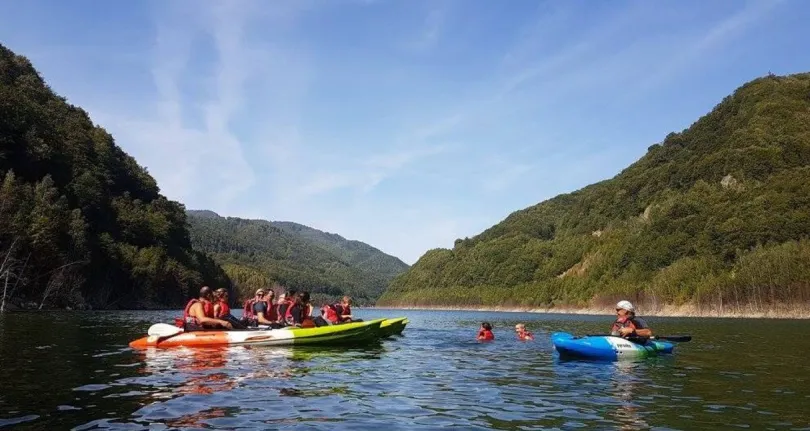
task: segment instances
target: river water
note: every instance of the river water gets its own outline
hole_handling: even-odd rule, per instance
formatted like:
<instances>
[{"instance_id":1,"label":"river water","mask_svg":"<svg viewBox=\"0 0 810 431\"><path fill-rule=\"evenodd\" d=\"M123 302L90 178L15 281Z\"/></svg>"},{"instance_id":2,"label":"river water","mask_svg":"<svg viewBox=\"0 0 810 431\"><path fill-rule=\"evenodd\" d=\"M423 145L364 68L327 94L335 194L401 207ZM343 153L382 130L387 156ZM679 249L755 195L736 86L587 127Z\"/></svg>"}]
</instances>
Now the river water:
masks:
<instances>
[{"instance_id":1,"label":"river water","mask_svg":"<svg viewBox=\"0 0 810 431\"><path fill-rule=\"evenodd\" d=\"M454 429L470 430L601 429L810 429L810 321L735 319L647 318L658 334L692 334L693 341L677 345L675 354L634 362L602 363L560 360L549 340L550 332L562 330L579 334L605 331L611 323L609 316L554 315L514 313L369 309L356 312L363 318L407 316L411 321L402 335L365 348L240 347L220 349L180 349L140 352L131 350L126 343L144 334L151 322L171 322L175 312L77 312L9 314L0 316L0 428L27 429L296 429L307 430ZM476 331L483 320L493 323L496 340L490 343L475 342ZM521 321L537 336L534 342L518 342L512 328Z\"/></svg>"}]
</instances>

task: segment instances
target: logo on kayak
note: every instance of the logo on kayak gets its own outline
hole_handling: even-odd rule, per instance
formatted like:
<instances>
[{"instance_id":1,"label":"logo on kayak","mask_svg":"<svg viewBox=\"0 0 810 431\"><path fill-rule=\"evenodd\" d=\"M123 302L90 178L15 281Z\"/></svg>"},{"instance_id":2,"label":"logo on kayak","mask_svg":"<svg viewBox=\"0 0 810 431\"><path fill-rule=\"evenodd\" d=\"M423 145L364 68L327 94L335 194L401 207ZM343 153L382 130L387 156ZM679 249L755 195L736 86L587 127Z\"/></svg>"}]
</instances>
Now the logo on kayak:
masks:
<instances>
[{"instance_id":1,"label":"logo on kayak","mask_svg":"<svg viewBox=\"0 0 810 431\"><path fill-rule=\"evenodd\" d=\"M261 341L265 341L270 340L276 338L272 335L259 335L255 336L247 337L246 341L254 342Z\"/></svg>"}]
</instances>

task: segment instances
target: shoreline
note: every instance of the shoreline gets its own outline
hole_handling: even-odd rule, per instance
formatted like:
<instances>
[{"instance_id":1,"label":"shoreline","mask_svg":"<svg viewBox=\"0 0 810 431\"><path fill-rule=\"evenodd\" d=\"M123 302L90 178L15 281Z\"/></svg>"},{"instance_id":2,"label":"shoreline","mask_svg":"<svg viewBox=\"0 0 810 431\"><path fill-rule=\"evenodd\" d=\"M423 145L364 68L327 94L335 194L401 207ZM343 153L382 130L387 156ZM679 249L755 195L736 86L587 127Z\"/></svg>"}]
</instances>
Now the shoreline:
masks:
<instances>
[{"instance_id":1,"label":"shoreline","mask_svg":"<svg viewBox=\"0 0 810 431\"><path fill-rule=\"evenodd\" d=\"M655 308L638 307L638 316L667 317L724 318L753 319L784 319L799 320L810 319L810 308L793 306L776 306L767 312L752 309L738 308L721 310L711 309L703 309L690 305L683 306L666 306ZM503 312L520 313L555 314L565 314L603 316L611 316L615 314L611 307L600 308L588 307L579 308L571 307L542 308L536 307L471 306L375 306L362 308L401 310L459 311Z\"/></svg>"}]
</instances>

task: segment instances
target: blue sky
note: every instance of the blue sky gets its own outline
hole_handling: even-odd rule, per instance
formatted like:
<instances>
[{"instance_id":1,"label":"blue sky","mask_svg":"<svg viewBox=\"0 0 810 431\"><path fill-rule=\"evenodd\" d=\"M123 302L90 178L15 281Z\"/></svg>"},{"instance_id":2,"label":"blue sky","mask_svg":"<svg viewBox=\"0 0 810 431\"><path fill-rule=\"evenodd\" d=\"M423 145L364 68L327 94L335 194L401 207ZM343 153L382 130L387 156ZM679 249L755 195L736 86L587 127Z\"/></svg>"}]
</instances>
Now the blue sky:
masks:
<instances>
[{"instance_id":1,"label":"blue sky","mask_svg":"<svg viewBox=\"0 0 810 431\"><path fill-rule=\"evenodd\" d=\"M0 42L31 60L55 91L82 107L157 179L163 193L193 209L212 209L222 215L294 221L371 244L410 263L433 247L452 247L454 239L477 234L514 211L615 175L668 133L684 129L742 83L770 72L781 74L810 71L806 42L810 39L810 3L803 1L527 1L444 0L146 1L0 1Z\"/></svg>"}]
</instances>

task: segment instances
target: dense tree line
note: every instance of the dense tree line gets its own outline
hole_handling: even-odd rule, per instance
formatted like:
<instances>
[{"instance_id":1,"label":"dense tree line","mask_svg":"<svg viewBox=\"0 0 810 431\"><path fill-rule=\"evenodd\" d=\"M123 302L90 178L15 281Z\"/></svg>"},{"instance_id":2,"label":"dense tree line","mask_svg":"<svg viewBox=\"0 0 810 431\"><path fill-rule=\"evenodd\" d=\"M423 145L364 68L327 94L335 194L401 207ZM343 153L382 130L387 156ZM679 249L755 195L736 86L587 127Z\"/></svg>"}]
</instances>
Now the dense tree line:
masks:
<instances>
[{"instance_id":1,"label":"dense tree line","mask_svg":"<svg viewBox=\"0 0 810 431\"><path fill-rule=\"evenodd\" d=\"M810 305L810 91L810 73L785 76L768 76L746 83L682 133L670 133L662 143L651 146L646 155L613 178L519 211L473 238L457 239L454 248L429 250L410 270L394 279L379 305L404 304L551 306L590 306L608 303L620 297L629 297L653 307L669 304L691 304L704 307L762 309L777 304Z\"/></svg>"},{"instance_id":2,"label":"dense tree line","mask_svg":"<svg viewBox=\"0 0 810 431\"><path fill-rule=\"evenodd\" d=\"M69 104L50 89L28 60L0 45L0 294L3 308L18 307L132 308L165 305L178 305L203 283L229 285L227 277L219 266L203 254L192 250L183 206L162 196L155 181L144 168L117 146L109 133L93 124L85 111Z\"/></svg>"},{"instance_id":3,"label":"dense tree line","mask_svg":"<svg viewBox=\"0 0 810 431\"><path fill-rule=\"evenodd\" d=\"M233 283L240 298L251 297L258 287L283 286L311 292L315 302L329 301L345 294L352 295L359 304L373 303L385 289L392 278L408 268L407 264L368 245L357 241L352 241L302 225L289 222L273 222L262 220L249 220L231 217L220 217L211 211L188 211L192 245L197 250L206 252L220 262Z\"/></svg>"}]
</instances>

